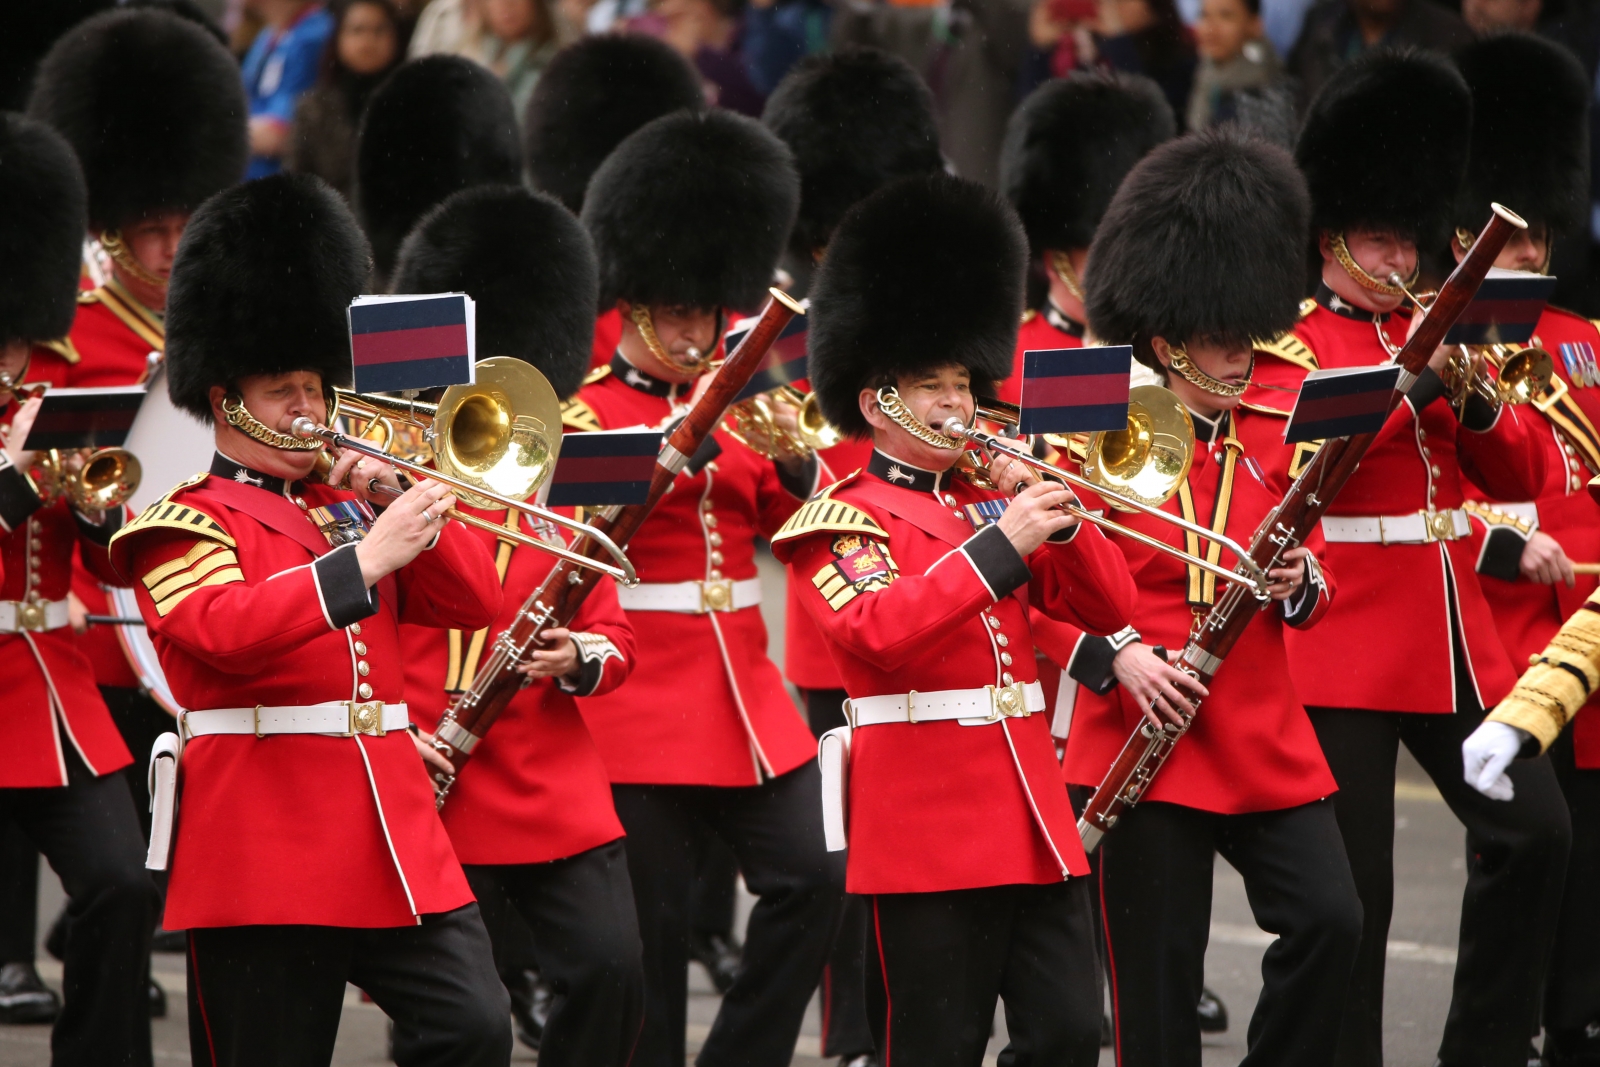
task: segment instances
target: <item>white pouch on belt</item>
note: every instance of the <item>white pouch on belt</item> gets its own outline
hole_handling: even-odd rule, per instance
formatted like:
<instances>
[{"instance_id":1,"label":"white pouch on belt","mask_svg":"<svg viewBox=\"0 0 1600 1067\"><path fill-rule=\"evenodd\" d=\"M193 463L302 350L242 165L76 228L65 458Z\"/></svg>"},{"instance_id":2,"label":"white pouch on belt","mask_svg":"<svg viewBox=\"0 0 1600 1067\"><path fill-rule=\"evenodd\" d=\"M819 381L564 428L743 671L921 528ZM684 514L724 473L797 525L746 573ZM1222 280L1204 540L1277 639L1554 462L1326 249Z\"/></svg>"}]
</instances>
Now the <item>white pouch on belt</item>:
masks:
<instances>
[{"instance_id":1,"label":"white pouch on belt","mask_svg":"<svg viewBox=\"0 0 1600 1067\"><path fill-rule=\"evenodd\" d=\"M822 805L826 848L830 853L847 849L846 821L850 749L852 728L847 725L832 729L823 734L818 743L818 760L821 773Z\"/></svg>"},{"instance_id":2,"label":"white pouch on belt","mask_svg":"<svg viewBox=\"0 0 1600 1067\"><path fill-rule=\"evenodd\" d=\"M177 771L183 743L177 733L164 733L158 737L152 748L148 772L152 819L149 847L145 867L151 870L167 870L169 865L177 802Z\"/></svg>"}]
</instances>

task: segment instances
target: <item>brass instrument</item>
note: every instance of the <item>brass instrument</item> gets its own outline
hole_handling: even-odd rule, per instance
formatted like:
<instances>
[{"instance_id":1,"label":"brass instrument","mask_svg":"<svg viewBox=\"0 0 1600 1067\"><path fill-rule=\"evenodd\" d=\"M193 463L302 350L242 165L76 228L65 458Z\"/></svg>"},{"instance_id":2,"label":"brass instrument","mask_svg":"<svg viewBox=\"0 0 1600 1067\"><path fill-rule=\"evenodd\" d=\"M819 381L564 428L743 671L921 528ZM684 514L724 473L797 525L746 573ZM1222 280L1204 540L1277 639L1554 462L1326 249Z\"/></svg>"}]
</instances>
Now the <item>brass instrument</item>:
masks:
<instances>
[{"instance_id":1,"label":"brass instrument","mask_svg":"<svg viewBox=\"0 0 1600 1067\"><path fill-rule=\"evenodd\" d=\"M1452 399L1458 404L1474 393L1492 404L1526 404L1543 395L1551 385L1555 374L1553 358L1542 348L1500 344L1461 346L1450 357L1441 375Z\"/></svg>"},{"instance_id":2,"label":"brass instrument","mask_svg":"<svg viewBox=\"0 0 1600 1067\"><path fill-rule=\"evenodd\" d=\"M120 507L137 491L142 477L142 468L136 456L121 447L72 449L39 452L29 473L40 499L47 504L61 496L66 496L79 512L95 512ZM23 402L43 396L50 389L47 383L15 383L8 374L0 373L0 395Z\"/></svg>"},{"instance_id":3,"label":"brass instrument","mask_svg":"<svg viewBox=\"0 0 1600 1067\"><path fill-rule=\"evenodd\" d=\"M492 357L476 364L476 383L449 387L437 404L337 389L332 422L341 410L358 413L375 422L382 420L419 429L435 457L436 469L394 454L363 438L337 432L302 416L291 427L296 436L316 438L333 447L350 449L394 465L415 478L429 478L452 486L460 499L476 507L514 509L592 539L616 561L615 566L452 508L447 515L513 543L522 544L607 574L629 586L638 582L631 562L611 539L595 528L526 501L552 474L561 444L560 404L547 380L530 363L509 357ZM380 485L378 491L397 492Z\"/></svg>"},{"instance_id":4,"label":"brass instrument","mask_svg":"<svg viewBox=\"0 0 1600 1067\"><path fill-rule=\"evenodd\" d=\"M842 435L823 418L815 393L805 394L792 385L786 384L730 406L727 413L733 424L727 427L730 434L753 450L770 459L789 457L807 458L820 450L832 447L842 441ZM778 425L772 401L773 397L781 397L800 408L797 418L798 432L791 432Z\"/></svg>"}]
</instances>

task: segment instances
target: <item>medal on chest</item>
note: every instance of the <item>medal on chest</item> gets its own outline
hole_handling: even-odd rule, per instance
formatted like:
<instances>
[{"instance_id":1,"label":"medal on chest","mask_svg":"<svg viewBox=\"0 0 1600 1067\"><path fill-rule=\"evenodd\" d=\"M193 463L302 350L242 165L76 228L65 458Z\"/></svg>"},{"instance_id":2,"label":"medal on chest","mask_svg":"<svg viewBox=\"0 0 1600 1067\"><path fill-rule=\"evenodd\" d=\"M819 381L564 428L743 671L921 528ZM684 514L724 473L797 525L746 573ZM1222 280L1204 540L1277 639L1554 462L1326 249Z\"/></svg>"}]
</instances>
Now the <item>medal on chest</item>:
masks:
<instances>
[{"instance_id":1,"label":"medal on chest","mask_svg":"<svg viewBox=\"0 0 1600 1067\"><path fill-rule=\"evenodd\" d=\"M1593 347L1588 342L1560 343L1558 349L1570 379L1575 387L1581 388L1600 385L1600 370Z\"/></svg>"},{"instance_id":2,"label":"medal on chest","mask_svg":"<svg viewBox=\"0 0 1600 1067\"><path fill-rule=\"evenodd\" d=\"M362 541L375 518L374 512L367 503L357 500L335 502L307 510L307 514L333 548Z\"/></svg>"}]
</instances>

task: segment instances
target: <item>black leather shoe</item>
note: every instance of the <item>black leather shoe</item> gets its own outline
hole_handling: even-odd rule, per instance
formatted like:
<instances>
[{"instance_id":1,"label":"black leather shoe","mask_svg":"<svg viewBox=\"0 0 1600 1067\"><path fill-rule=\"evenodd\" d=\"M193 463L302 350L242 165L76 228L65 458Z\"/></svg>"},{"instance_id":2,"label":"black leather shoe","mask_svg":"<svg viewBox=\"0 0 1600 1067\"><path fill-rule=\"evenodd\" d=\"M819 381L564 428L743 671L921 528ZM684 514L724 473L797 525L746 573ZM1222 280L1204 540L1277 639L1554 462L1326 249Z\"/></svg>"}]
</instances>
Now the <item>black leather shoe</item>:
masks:
<instances>
[{"instance_id":1,"label":"black leather shoe","mask_svg":"<svg viewBox=\"0 0 1600 1067\"><path fill-rule=\"evenodd\" d=\"M40 1024L53 1022L60 1013L61 1003L57 994L44 985L32 962L14 962L0 966L0 1024Z\"/></svg>"},{"instance_id":2,"label":"black leather shoe","mask_svg":"<svg viewBox=\"0 0 1600 1067\"><path fill-rule=\"evenodd\" d=\"M1543 1044L1543 1054L1540 1063L1545 1067L1600 1067L1600 1020L1579 1031L1546 1031Z\"/></svg>"},{"instance_id":3,"label":"black leather shoe","mask_svg":"<svg viewBox=\"0 0 1600 1067\"><path fill-rule=\"evenodd\" d=\"M516 1037L526 1046L536 1050L540 1047L544 1026L548 1019L552 993L534 969L501 974L510 997Z\"/></svg>"},{"instance_id":4,"label":"black leather shoe","mask_svg":"<svg viewBox=\"0 0 1600 1067\"><path fill-rule=\"evenodd\" d=\"M706 970L714 987L719 994L725 994L734 982L741 962L741 946L726 939L720 934L703 935L695 934L690 937L690 957L701 964Z\"/></svg>"},{"instance_id":5,"label":"black leather shoe","mask_svg":"<svg viewBox=\"0 0 1600 1067\"><path fill-rule=\"evenodd\" d=\"M880 1061L874 1053L863 1053L852 1056L842 1057L839 1061L839 1067L880 1067Z\"/></svg>"},{"instance_id":6,"label":"black leather shoe","mask_svg":"<svg viewBox=\"0 0 1600 1067\"><path fill-rule=\"evenodd\" d=\"M1207 987L1203 987L1197 1010L1201 1033L1222 1033L1228 1030L1228 1014L1225 1006L1218 995Z\"/></svg>"},{"instance_id":7,"label":"black leather shoe","mask_svg":"<svg viewBox=\"0 0 1600 1067\"><path fill-rule=\"evenodd\" d=\"M167 996L165 990L152 978L148 984L147 992L149 1004L150 1017L154 1019L165 1018L168 1011Z\"/></svg>"}]
</instances>

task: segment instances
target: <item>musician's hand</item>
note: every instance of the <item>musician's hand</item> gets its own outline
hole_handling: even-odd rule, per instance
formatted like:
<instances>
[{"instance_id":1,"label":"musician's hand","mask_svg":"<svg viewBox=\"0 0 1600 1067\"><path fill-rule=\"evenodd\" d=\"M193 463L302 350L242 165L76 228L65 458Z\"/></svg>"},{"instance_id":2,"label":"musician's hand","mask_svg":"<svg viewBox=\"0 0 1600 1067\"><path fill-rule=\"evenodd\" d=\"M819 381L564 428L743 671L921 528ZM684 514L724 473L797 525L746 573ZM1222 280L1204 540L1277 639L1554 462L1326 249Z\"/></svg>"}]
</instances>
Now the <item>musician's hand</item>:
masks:
<instances>
[{"instance_id":1,"label":"musician's hand","mask_svg":"<svg viewBox=\"0 0 1600 1067\"><path fill-rule=\"evenodd\" d=\"M1004 492L1013 495L1028 487L1039 483L1041 479L1032 466L996 450L987 473L990 480ZM1021 450L1026 450L1027 446L1024 442L1001 439Z\"/></svg>"},{"instance_id":2,"label":"musician's hand","mask_svg":"<svg viewBox=\"0 0 1600 1067\"><path fill-rule=\"evenodd\" d=\"M1285 551L1282 558L1285 565L1269 569L1267 573L1270 580L1268 591L1272 599L1282 601L1290 599L1304 583L1306 571L1306 560L1310 555L1309 549L1302 546Z\"/></svg>"},{"instance_id":3,"label":"musician's hand","mask_svg":"<svg viewBox=\"0 0 1600 1067\"><path fill-rule=\"evenodd\" d=\"M409 563L429 545L448 520L444 513L455 505L455 498L447 485L425 478L390 503L355 549L366 585L370 588L383 577L398 570Z\"/></svg>"},{"instance_id":4,"label":"musician's hand","mask_svg":"<svg viewBox=\"0 0 1600 1067\"><path fill-rule=\"evenodd\" d=\"M12 420L4 451L18 469L25 473L32 467L36 456L35 450L23 451L21 447L26 440L42 405L42 397L35 397L23 403Z\"/></svg>"},{"instance_id":5,"label":"musician's hand","mask_svg":"<svg viewBox=\"0 0 1600 1067\"><path fill-rule=\"evenodd\" d=\"M1077 500L1071 491L1054 482L1038 482L1029 486L1012 499L996 524L1020 554L1026 557L1053 535L1076 525L1079 520L1075 515L1054 509Z\"/></svg>"},{"instance_id":6,"label":"musician's hand","mask_svg":"<svg viewBox=\"0 0 1600 1067\"><path fill-rule=\"evenodd\" d=\"M542 631L538 637L551 647L533 651L527 661L518 665L514 670L528 679L536 679L553 677L575 679L579 672L579 660L576 643L572 641L570 631L565 628L553 628Z\"/></svg>"},{"instance_id":7,"label":"musician's hand","mask_svg":"<svg viewBox=\"0 0 1600 1067\"><path fill-rule=\"evenodd\" d=\"M434 735L419 728L412 733L413 742L418 752L431 771L436 770L453 777L455 771L453 765L439 750L433 747Z\"/></svg>"},{"instance_id":8,"label":"musician's hand","mask_svg":"<svg viewBox=\"0 0 1600 1067\"><path fill-rule=\"evenodd\" d=\"M68 590L67 601L69 613L69 624L74 633L85 634L89 628L87 608L74 592Z\"/></svg>"},{"instance_id":9,"label":"musician's hand","mask_svg":"<svg viewBox=\"0 0 1600 1067\"><path fill-rule=\"evenodd\" d=\"M373 491L371 483L375 482L398 490L402 489L396 470L392 465L364 455L354 450L339 450L327 479L329 485L340 488L348 488L363 499L381 507L386 507L396 499L393 495Z\"/></svg>"},{"instance_id":10,"label":"musician's hand","mask_svg":"<svg viewBox=\"0 0 1600 1067\"><path fill-rule=\"evenodd\" d=\"M1144 711L1145 717L1158 727L1166 723L1182 725L1186 715L1194 713L1195 702L1208 696L1208 690L1196 679L1172 666L1158 655L1151 646L1135 642L1118 651L1113 661L1113 672L1118 682Z\"/></svg>"},{"instance_id":11,"label":"musician's hand","mask_svg":"<svg viewBox=\"0 0 1600 1067\"><path fill-rule=\"evenodd\" d=\"M1522 552L1519 565L1521 574L1531 582L1552 585L1563 583L1568 589L1575 586L1575 573L1570 559L1559 542L1541 531L1534 531L1527 540Z\"/></svg>"}]
</instances>

